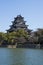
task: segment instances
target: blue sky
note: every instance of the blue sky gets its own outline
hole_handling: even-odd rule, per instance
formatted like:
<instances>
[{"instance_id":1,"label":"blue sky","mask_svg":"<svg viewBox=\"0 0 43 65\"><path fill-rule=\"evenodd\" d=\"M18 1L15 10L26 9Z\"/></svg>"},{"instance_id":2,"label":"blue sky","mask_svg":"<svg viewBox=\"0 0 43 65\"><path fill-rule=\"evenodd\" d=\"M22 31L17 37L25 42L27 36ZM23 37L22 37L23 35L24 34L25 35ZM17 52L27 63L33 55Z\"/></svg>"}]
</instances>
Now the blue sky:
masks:
<instances>
[{"instance_id":1,"label":"blue sky","mask_svg":"<svg viewBox=\"0 0 43 65\"><path fill-rule=\"evenodd\" d=\"M25 18L23 19L27 21L27 23L26 24L30 26L27 28L34 30L36 30L38 28L43 28L43 0L0 0L0 32L4 32L11 27L8 26L12 24L11 20L12 21L15 19L13 18L20 14Z\"/></svg>"}]
</instances>

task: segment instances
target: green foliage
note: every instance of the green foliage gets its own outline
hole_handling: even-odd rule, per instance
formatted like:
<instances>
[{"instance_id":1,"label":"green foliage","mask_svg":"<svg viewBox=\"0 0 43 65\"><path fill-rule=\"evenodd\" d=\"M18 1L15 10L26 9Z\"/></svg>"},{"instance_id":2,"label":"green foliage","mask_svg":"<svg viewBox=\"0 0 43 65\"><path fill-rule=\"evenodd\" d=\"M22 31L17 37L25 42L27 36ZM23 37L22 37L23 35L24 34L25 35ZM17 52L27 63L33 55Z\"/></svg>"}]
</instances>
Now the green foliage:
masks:
<instances>
[{"instance_id":1,"label":"green foliage","mask_svg":"<svg viewBox=\"0 0 43 65\"><path fill-rule=\"evenodd\" d=\"M2 44L3 40L7 40L6 33L0 32L0 46Z\"/></svg>"},{"instance_id":2,"label":"green foliage","mask_svg":"<svg viewBox=\"0 0 43 65\"><path fill-rule=\"evenodd\" d=\"M42 36L43 34L43 29L36 29L38 30L34 32L35 36Z\"/></svg>"},{"instance_id":3,"label":"green foliage","mask_svg":"<svg viewBox=\"0 0 43 65\"><path fill-rule=\"evenodd\" d=\"M37 42L41 43L39 42L43 40L43 29L36 29L38 30L34 32L34 37L36 38L35 42L37 39Z\"/></svg>"},{"instance_id":4,"label":"green foliage","mask_svg":"<svg viewBox=\"0 0 43 65\"><path fill-rule=\"evenodd\" d=\"M19 29L19 30L15 32L7 33L7 35L6 36L9 43L17 41L16 39L21 37L28 38L28 34L25 30L21 29Z\"/></svg>"},{"instance_id":5,"label":"green foliage","mask_svg":"<svg viewBox=\"0 0 43 65\"><path fill-rule=\"evenodd\" d=\"M18 37L23 37L27 38L28 36L28 32L23 29L19 29L16 33Z\"/></svg>"},{"instance_id":6,"label":"green foliage","mask_svg":"<svg viewBox=\"0 0 43 65\"><path fill-rule=\"evenodd\" d=\"M21 29L17 30L15 33L15 31L10 33L6 33L0 32L0 46L2 44L3 40L7 40L9 44L14 44L12 43L20 42L18 41L25 39L23 40L27 39L26 40L30 38L30 40L33 40L33 42L38 42L43 41L43 29L38 29L38 30L34 32L34 36L32 37L29 36L28 32L23 29Z\"/></svg>"}]
</instances>

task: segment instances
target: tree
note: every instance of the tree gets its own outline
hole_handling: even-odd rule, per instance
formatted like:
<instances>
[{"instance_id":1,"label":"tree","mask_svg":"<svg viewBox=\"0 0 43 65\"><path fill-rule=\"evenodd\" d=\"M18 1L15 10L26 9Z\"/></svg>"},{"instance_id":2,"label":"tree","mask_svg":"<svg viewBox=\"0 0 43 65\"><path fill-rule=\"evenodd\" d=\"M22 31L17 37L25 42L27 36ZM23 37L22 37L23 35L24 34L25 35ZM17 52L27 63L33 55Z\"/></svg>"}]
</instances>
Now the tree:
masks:
<instances>
[{"instance_id":1,"label":"tree","mask_svg":"<svg viewBox=\"0 0 43 65\"><path fill-rule=\"evenodd\" d=\"M7 40L6 33L0 32L0 46L2 44L3 40Z\"/></svg>"},{"instance_id":2,"label":"tree","mask_svg":"<svg viewBox=\"0 0 43 65\"><path fill-rule=\"evenodd\" d=\"M37 37L38 41L39 44L41 41L42 38L43 40L43 29L38 28L37 31L34 32L34 37Z\"/></svg>"},{"instance_id":3,"label":"tree","mask_svg":"<svg viewBox=\"0 0 43 65\"><path fill-rule=\"evenodd\" d=\"M7 34L6 36L9 44L14 44L20 42L20 39L22 43L22 40L26 40L28 39L28 32L23 29L19 29L19 30L8 33ZM22 39L22 38L23 38L24 39ZM23 41L23 42L24 42L25 41Z\"/></svg>"}]
</instances>

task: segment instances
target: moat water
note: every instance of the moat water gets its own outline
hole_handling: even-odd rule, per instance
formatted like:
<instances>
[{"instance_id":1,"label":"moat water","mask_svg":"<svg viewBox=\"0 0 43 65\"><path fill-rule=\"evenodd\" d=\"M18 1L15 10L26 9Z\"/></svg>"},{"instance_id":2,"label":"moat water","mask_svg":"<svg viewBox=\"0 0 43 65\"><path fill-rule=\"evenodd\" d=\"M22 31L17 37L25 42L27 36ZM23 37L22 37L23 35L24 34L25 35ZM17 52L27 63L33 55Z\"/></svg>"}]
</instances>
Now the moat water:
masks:
<instances>
[{"instance_id":1,"label":"moat water","mask_svg":"<svg viewBox=\"0 0 43 65\"><path fill-rule=\"evenodd\" d=\"M43 65L43 49L29 49L17 48L16 49L12 48L11 49L9 48L0 48L0 65Z\"/></svg>"}]
</instances>

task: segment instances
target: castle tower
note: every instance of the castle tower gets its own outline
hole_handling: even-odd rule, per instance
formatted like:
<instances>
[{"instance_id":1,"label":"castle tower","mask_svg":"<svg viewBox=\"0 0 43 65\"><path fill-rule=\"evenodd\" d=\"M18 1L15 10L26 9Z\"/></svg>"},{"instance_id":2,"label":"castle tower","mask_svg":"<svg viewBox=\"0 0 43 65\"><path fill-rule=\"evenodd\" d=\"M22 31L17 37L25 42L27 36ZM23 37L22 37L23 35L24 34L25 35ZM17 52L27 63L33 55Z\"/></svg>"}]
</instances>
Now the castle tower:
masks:
<instances>
[{"instance_id":1,"label":"castle tower","mask_svg":"<svg viewBox=\"0 0 43 65\"><path fill-rule=\"evenodd\" d=\"M23 17L20 15L19 15L13 19L15 20L13 22L12 20L12 25L10 25L10 29L7 30L7 32L11 32L16 31L20 29L24 29L24 30L28 31L28 30L27 26L29 26L25 24L26 22L25 20L24 22L24 17Z\"/></svg>"}]
</instances>

